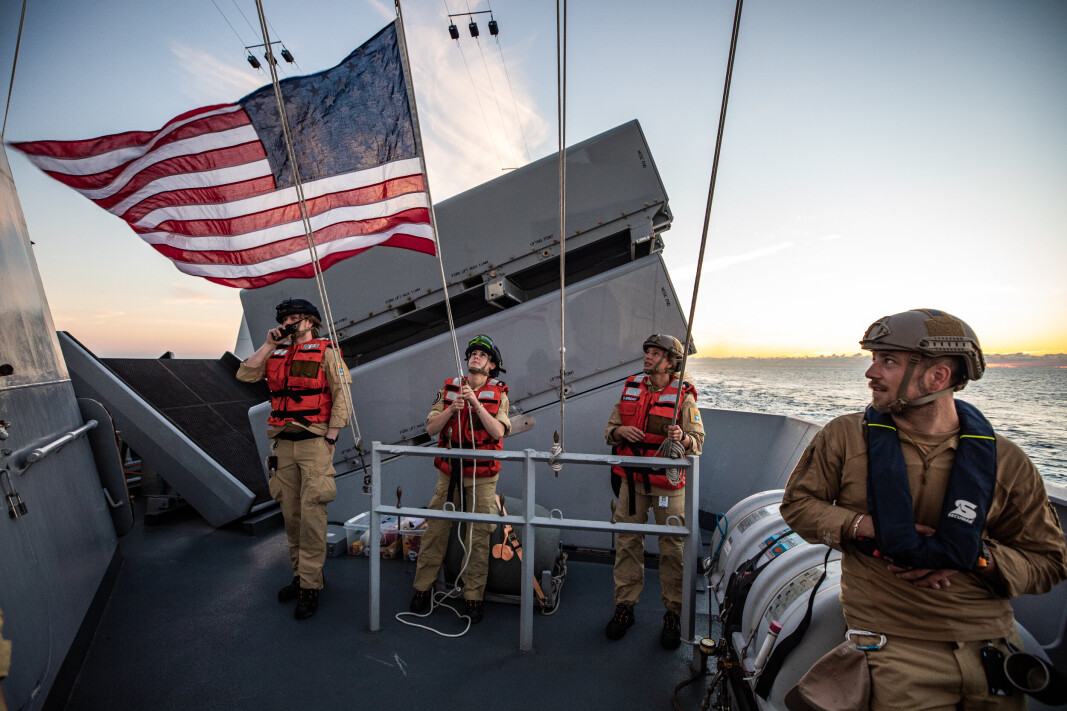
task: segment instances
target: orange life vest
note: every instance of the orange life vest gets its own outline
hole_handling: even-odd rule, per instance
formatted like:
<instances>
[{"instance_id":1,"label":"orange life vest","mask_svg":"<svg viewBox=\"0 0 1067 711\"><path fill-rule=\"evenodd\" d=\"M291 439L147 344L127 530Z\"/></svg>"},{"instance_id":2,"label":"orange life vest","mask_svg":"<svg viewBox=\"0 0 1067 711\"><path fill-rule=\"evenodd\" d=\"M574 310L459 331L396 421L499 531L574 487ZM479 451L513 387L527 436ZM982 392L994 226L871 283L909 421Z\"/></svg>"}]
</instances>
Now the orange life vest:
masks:
<instances>
[{"instance_id":1,"label":"orange life vest","mask_svg":"<svg viewBox=\"0 0 1067 711\"><path fill-rule=\"evenodd\" d=\"M468 407L458 413L458 417L452 417L439 434L438 447L450 447L454 449L471 449L502 450L502 440L492 438L486 430L479 417L470 417L472 408ZM498 413L504 394L508 393L508 387L503 382L491 378L476 392L479 401L493 417ZM499 460L484 460L462 459L463 465L462 476L489 477L498 473L502 467ZM461 386L467 381L454 378L447 381L443 388L443 400L446 408L458 399ZM436 467L445 474L451 474L450 459L437 457L434 461ZM471 440L471 424L472 420L474 433L473 448ZM465 455L458 453L457 459Z\"/></svg>"},{"instance_id":2,"label":"orange life vest","mask_svg":"<svg viewBox=\"0 0 1067 711\"><path fill-rule=\"evenodd\" d=\"M332 401L323 361L327 348L335 348L328 339L313 339L301 344L280 346L271 353L266 362L266 380L271 393L271 412L267 423L271 427L281 427L293 421L304 425L328 422L332 408ZM340 350L335 350L336 356L340 358Z\"/></svg>"},{"instance_id":3,"label":"orange life vest","mask_svg":"<svg viewBox=\"0 0 1067 711\"><path fill-rule=\"evenodd\" d=\"M641 374L627 378L619 405L619 411L623 426L634 426L645 432L644 441L635 443L623 440L621 444L614 446L611 452L625 456L655 456L660 444L667 439L667 428L670 424L679 395L679 379L673 379L664 389L654 393L647 389L647 375ZM663 472L645 468L612 466L612 475L644 482L646 493L653 486L668 489L679 489L685 486L684 469L678 485L671 484ZM690 394L696 400L697 394L695 389L689 382L681 382L682 397Z\"/></svg>"}]
</instances>

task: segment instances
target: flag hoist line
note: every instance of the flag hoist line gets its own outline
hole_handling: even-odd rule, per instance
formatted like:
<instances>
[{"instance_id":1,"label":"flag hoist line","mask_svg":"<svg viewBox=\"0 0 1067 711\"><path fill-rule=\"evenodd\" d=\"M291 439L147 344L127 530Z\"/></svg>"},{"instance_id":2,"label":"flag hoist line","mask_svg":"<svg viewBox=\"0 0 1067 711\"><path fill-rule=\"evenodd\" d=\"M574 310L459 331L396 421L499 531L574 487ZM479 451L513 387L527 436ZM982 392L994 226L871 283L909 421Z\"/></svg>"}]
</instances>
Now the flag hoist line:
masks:
<instances>
[{"instance_id":1,"label":"flag hoist line","mask_svg":"<svg viewBox=\"0 0 1067 711\"><path fill-rule=\"evenodd\" d=\"M335 344L339 344L320 264L304 196L292 135L287 117L267 23L261 0L256 0L256 6L267 57L267 64L269 69L290 164L292 179L299 206L320 300L323 305L326 324L330 341ZM338 376L342 381L345 402L349 415L349 426L364 473L365 489L369 475L364 457L362 438L349 387L344 382L343 358L338 359Z\"/></svg>"},{"instance_id":2,"label":"flag hoist line","mask_svg":"<svg viewBox=\"0 0 1067 711\"><path fill-rule=\"evenodd\" d=\"M267 60L290 164L292 177L320 300L323 305L329 339L335 343L339 343L331 308L305 199L296 156L296 152L282 94L267 23L261 0L255 0L265 49L268 55ZM443 265L434 209L427 176L413 88L410 72L399 1L396 0L398 38L402 53L402 63L414 129L414 137L420 158L420 164L426 189L434 241L440 267L449 327L452 339L457 375L462 378L458 346ZM349 387L344 387L345 401L350 417L349 424L364 473L364 490L368 491L369 482L362 438Z\"/></svg>"},{"instance_id":3,"label":"flag hoist line","mask_svg":"<svg viewBox=\"0 0 1067 711\"><path fill-rule=\"evenodd\" d=\"M277 72L266 20L261 0L255 0L273 86L291 168L292 175L320 299L323 304L329 338L334 344L339 342L330 305L301 183L293 142ZM404 32L400 0L395 0L397 31L402 57L402 64L414 131L414 135L428 200L432 232L441 276L449 328L453 347L457 376L461 381L463 376L457 340L437 231L436 217L426 169L425 161ZM365 463L362 438L349 387L343 388L350 417L349 424L364 473L364 491L369 493L370 477ZM474 436L473 419L469 418L471 442ZM473 526L469 526L468 530L473 537ZM339 374L343 372L339 363ZM465 549L469 549L469 541Z\"/></svg>"},{"instance_id":4,"label":"flag hoist line","mask_svg":"<svg viewBox=\"0 0 1067 711\"><path fill-rule=\"evenodd\" d=\"M566 208L566 0L556 0L557 72L557 98L559 201L560 270L560 387L559 391L560 403L560 430L555 433L551 452L553 456L549 461L549 465L557 477L563 465L557 461L558 455L565 451L565 403L566 399L565 332L565 262L566 254L565 243L567 234L565 218Z\"/></svg>"},{"instance_id":5,"label":"flag hoist line","mask_svg":"<svg viewBox=\"0 0 1067 711\"><path fill-rule=\"evenodd\" d=\"M559 167L560 300L560 429L556 435L552 450L553 457L549 462L557 477L562 465L555 458L565 450L565 403L566 399L565 332L565 243L567 234L565 221L566 207L566 29L567 17L566 0L556 0L557 42L557 104ZM684 377L690 346L711 214L738 38L743 0L737 0L733 24L709 187L690 310L682 350L682 359L679 367L682 379ZM660 446L657 456L684 457L684 448L674 445L672 440L667 439ZM671 425L677 424L681 404L684 398L676 398ZM678 477L679 471L671 470Z\"/></svg>"},{"instance_id":6,"label":"flag hoist line","mask_svg":"<svg viewBox=\"0 0 1067 711\"><path fill-rule=\"evenodd\" d=\"M429 208L432 231L440 274L448 324L453 350L458 381L463 382L463 372L446 276L443 263L441 244L438 234L435 210L429 183L418 115L413 79L411 72L400 0L394 0L397 19L397 33L402 59L402 65L411 113L417 151L420 157ZM473 543L474 523L467 526L468 536L466 544L457 535L462 551L462 563L450 589L439 598L431 591L431 608L424 616L432 614L434 607L446 597L457 597L460 593L459 580L464 574L469 563L469 552ZM429 626L408 621L403 617L415 614L402 612L395 616L397 620L407 625L426 629L444 637L459 637L465 635L473 622L468 616L465 631L455 634L444 633ZM465 459L452 459L452 466L459 465L460 483L458 490L462 502L466 490L461 482ZM477 499L477 477L473 475L477 460L472 459L472 478L471 511ZM468 430L473 453L475 412L471 411L468 417ZM456 413L457 423L462 420ZM457 611L458 616L465 617Z\"/></svg>"},{"instance_id":7,"label":"flag hoist line","mask_svg":"<svg viewBox=\"0 0 1067 711\"><path fill-rule=\"evenodd\" d=\"M712 207L723 137L733 70L738 40L743 0L737 0L733 22L730 45L722 95L721 105L704 219L692 297L685 339L682 346L682 360L680 366L680 378L685 378L685 369L689 353L703 263L708 235ZM684 448L678 445L679 452L667 443L674 441L667 439L661 446L658 455L679 458L684 457ZM671 424L677 424L681 404L685 395L676 399ZM677 470L668 470L675 472L675 476L680 476Z\"/></svg>"}]
</instances>

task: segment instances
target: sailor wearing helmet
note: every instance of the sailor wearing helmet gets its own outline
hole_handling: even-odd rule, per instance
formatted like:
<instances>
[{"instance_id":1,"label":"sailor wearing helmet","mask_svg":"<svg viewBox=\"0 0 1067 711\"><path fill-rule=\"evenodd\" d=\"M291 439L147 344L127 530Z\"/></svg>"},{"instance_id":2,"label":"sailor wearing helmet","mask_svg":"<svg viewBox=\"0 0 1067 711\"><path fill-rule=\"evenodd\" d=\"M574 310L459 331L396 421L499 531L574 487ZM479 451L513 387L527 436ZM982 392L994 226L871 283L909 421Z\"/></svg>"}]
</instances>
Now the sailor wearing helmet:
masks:
<instances>
[{"instance_id":1,"label":"sailor wearing helmet","mask_svg":"<svg viewBox=\"0 0 1067 711\"><path fill-rule=\"evenodd\" d=\"M495 377L504 370L501 352L488 336L478 335L469 342L465 352L468 371L467 377L449 379L439 391L427 418L426 431L430 436L439 435L438 448L502 450L502 437L510 433L508 387ZM427 508L442 510L446 501L452 501L457 509L479 513L496 513L495 492L501 466L499 460L478 460L461 451L454 458L436 458L434 463L439 471L435 492ZM463 587L465 613L474 625L483 617L483 599L488 573L490 537L495 528L494 524L475 523L469 536L464 525L458 529L464 546L469 546L464 562ZM422 539L413 586L416 590L408 609L415 614L425 614L432 609L432 588L447 550L451 522L440 519L430 519Z\"/></svg>"},{"instance_id":2,"label":"sailor wearing helmet","mask_svg":"<svg viewBox=\"0 0 1067 711\"><path fill-rule=\"evenodd\" d=\"M860 344L873 355L867 374L872 400L866 411L835 418L814 437L789 478L781 508L783 518L802 538L842 550L841 603L848 628L875 634L874 638L851 636L862 645L883 646L866 652L871 681L871 709L906 708L1012 709L1025 707L1024 694L996 695L989 691L1002 681L985 675L983 660L1008 654L1008 643L1022 647L1009 600L1021 594L1041 594L1067 578L1067 556L1063 533L1038 471L1020 448L995 431L976 408L953 397L971 380L981 379L985 364L977 336L964 321L939 310L919 309L883 317L870 326Z\"/></svg>"},{"instance_id":3,"label":"sailor wearing helmet","mask_svg":"<svg viewBox=\"0 0 1067 711\"><path fill-rule=\"evenodd\" d=\"M689 383L683 381L680 366L683 355L681 341L667 334L654 334L644 341L643 373L628 378L610 417L605 437L614 454L655 457L667 439L679 444L685 455L700 455L705 434L696 403L696 389ZM675 517L684 526L685 470L676 470L677 477L663 470L614 466L612 470L613 486L618 497L617 522L645 524L651 507L657 524L664 525L669 517ZM608 639L619 640L635 622L634 609L644 584L644 538L643 534L621 533L618 537L614 570L614 598L616 609L605 630ZM683 542L680 537L659 536L659 574L665 611L660 641L665 649L676 649L680 643L680 624ZM672 421L680 393L682 398L677 423Z\"/></svg>"},{"instance_id":4,"label":"sailor wearing helmet","mask_svg":"<svg viewBox=\"0 0 1067 711\"><path fill-rule=\"evenodd\" d=\"M339 350L329 340L317 338L322 323L317 308L304 299L289 299L276 306L276 319L280 326L269 331L263 345L240 365L236 379L246 382L256 382L265 378L271 391L271 412L268 422L268 436L272 442L268 467L270 471L269 492L281 506L293 572L292 582L279 590L277 596L282 603L299 598L293 616L305 620L317 611L319 591L323 588L322 570L326 555L327 504L335 498L333 453L339 431L348 423L348 409L344 389L352 382Z\"/></svg>"}]
</instances>

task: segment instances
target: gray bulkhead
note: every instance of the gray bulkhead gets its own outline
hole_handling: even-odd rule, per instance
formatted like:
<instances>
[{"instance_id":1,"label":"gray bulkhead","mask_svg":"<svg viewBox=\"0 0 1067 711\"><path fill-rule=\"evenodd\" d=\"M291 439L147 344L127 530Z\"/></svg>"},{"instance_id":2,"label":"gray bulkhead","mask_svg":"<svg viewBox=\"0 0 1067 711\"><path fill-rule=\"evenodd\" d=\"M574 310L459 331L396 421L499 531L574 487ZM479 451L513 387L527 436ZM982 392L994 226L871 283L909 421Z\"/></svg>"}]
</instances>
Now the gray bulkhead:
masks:
<instances>
[{"instance_id":1,"label":"gray bulkhead","mask_svg":"<svg viewBox=\"0 0 1067 711\"><path fill-rule=\"evenodd\" d=\"M0 505L0 607L4 614L3 636L13 643L13 665L2 687L9 709L41 709L51 693L64 699L76 669L95 624L120 561L117 540L90 446L84 436L33 463L29 453L84 425L83 419L61 354L5 151L0 147L0 332L3 336L0 357L0 399ZM13 519L7 496L14 490L25 507L25 513ZM66 660L69 666L60 674Z\"/></svg>"},{"instance_id":2,"label":"gray bulkhead","mask_svg":"<svg viewBox=\"0 0 1067 711\"><path fill-rule=\"evenodd\" d=\"M449 296L458 327L559 289L559 196L557 156L552 155L437 204L435 209ZM567 252L568 288L585 279L662 248L655 235L669 227L671 219L665 191L638 123L634 120L567 149ZM440 270L435 257L401 249L377 248L337 264L323 274L343 352L350 365L393 354L447 330ZM240 292L253 345L262 344L267 331L274 326L274 305L287 298L304 298L322 306L314 279L291 279L259 289Z\"/></svg>"},{"instance_id":3,"label":"gray bulkhead","mask_svg":"<svg viewBox=\"0 0 1067 711\"><path fill-rule=\"evenodd\" d=\"M567 171L566 426L565 443L569 452L606 452L603 433L622 380L640 369L641 343L651 332L685 333L685 318L661 256L661 237L671 220L664 188L638 123L630 122L569 148ZM558 159L553 155L438 204L436 208L444 266L461 355L468 339L481 332L490 335L502 350L514 420L532 420L533 428L505 440L505 448L551 450L554 430L559 430L560 345ZM435 257L381 247L336 265L323 274L344 357L352 369L354 405L364 442L425 444L425 417L442 382L458 373L445 315L440 271ZM557 477L547 470L538 474L538 503L550 508L565 508L568 515L609 516L607 475L598 471L605 495L587 501L588 471ZM313 280L291 280L241 293L253 346L274 326L274 305L288 297L320 300ZM330 520L341 520L367 509L369 499L362 495L362 474L343 476L360 466L347 431L338 446L338 499L331 505ZM390 493L399 483L407 506L427 502L437 478L429 462L399 461L386 467ZM265 425L269 404L251 410L251 424L265 455ZM499 489L510 496L521 494L520 476L504 471Z\"/></svg>"}]
</instances>

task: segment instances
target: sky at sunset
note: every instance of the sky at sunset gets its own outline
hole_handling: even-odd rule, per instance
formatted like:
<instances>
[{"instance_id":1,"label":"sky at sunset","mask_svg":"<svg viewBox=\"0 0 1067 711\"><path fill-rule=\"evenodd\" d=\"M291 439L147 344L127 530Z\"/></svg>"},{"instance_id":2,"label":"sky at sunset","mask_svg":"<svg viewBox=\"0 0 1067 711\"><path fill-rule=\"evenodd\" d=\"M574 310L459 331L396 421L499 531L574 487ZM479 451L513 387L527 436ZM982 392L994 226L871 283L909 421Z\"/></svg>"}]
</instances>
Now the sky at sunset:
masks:
<instances>
[{"instance_id":1,"label":"sky at sunset","mask_svg":"<svg viewBox=\"0 0 1067 711\"><path fill-rule=\"evenodd\" d=\"M942 308L969 321L988 352L1048 354L1067 351L1067 130L1067 2L763 0L745 5L694 333L701 356L775 356L855 353L866 326L881 315L918 307ZM30 1L4 140L85 139L130 130L156 130L172 117L198 106L234 101L270 80L246 63L244 46L260 42L253 0L192 0L182 3ZM675 288L688 314L704 215L734 4L716 0L652 3L623 0L572 1L568 14L567 143L573 144L635 118L640 121L675 214L664 253ZM447 13L488 8L483 0L408 0L404 11L430 182L437 202L556 150L556 4L540 0L498 0L491 6L501 33L473 40L460 17L461 40L449 40ZM101 356L156 356L170 349L180 357L214 357L234 347L242 312L237 291L180 273L121 222L8 151L54 320ZM269 21L299 64L286 74L312 73L334 65L393 18L392 0L263 2ZM22 3L4 3L0 10L0 88L7 92Z\"/></svg>"}]
</instances>

